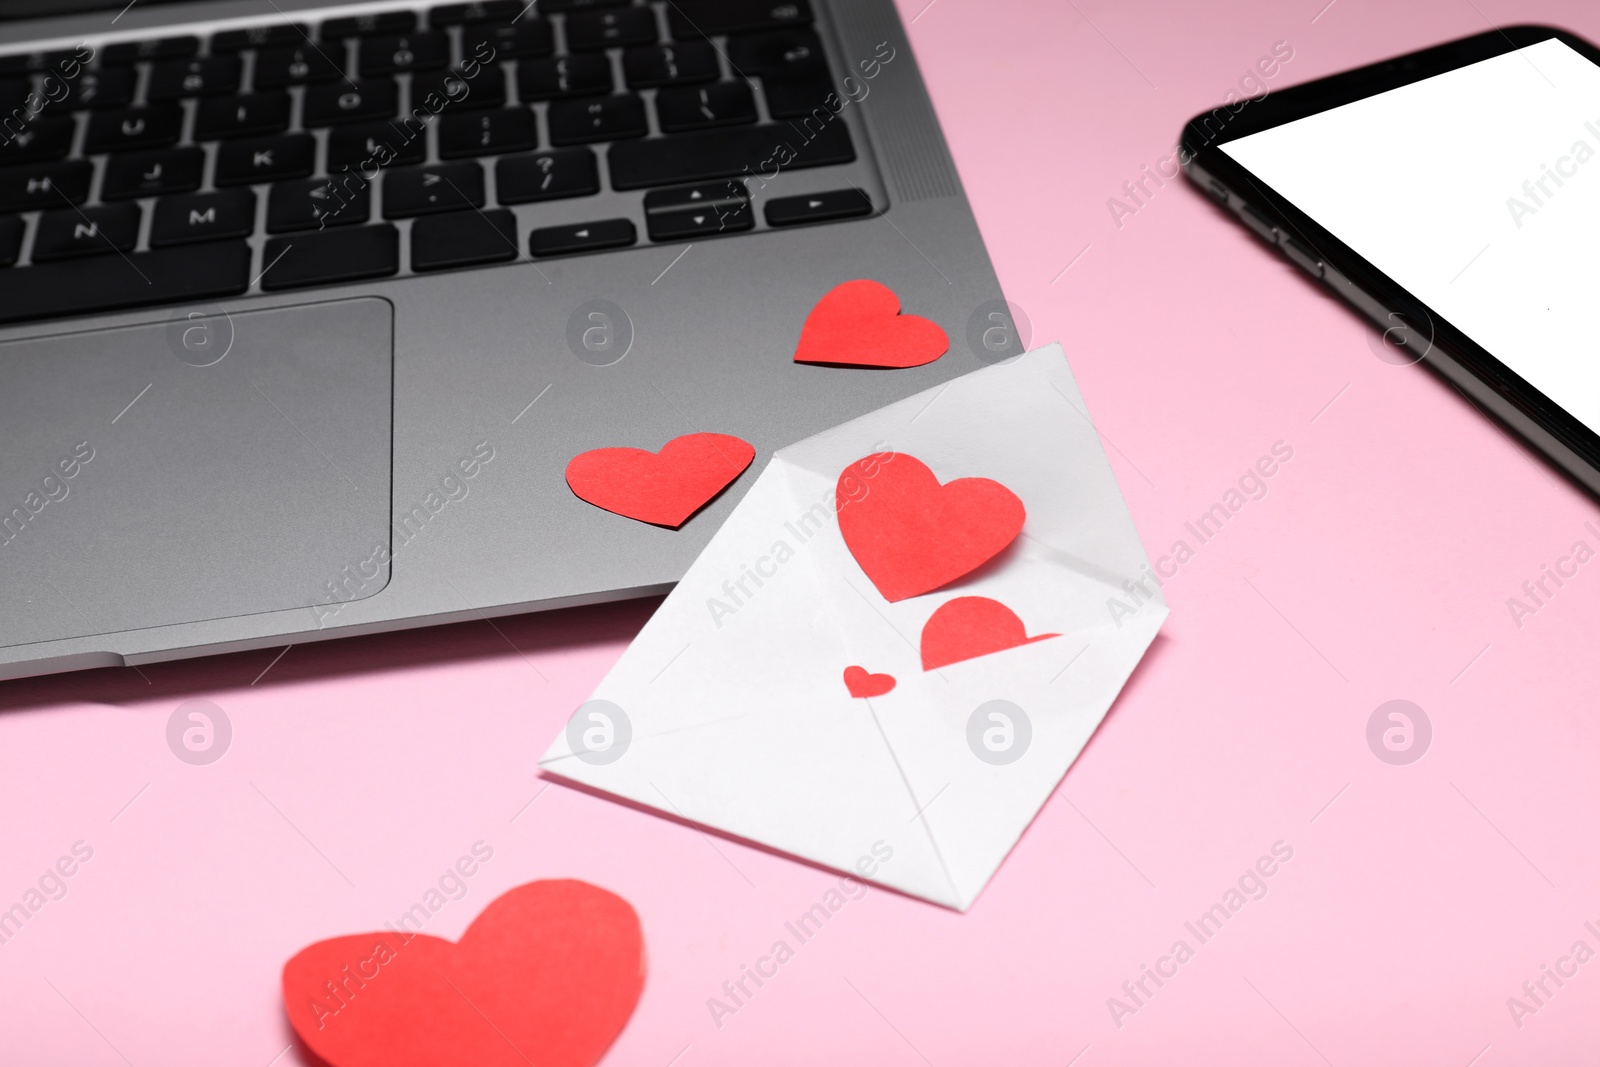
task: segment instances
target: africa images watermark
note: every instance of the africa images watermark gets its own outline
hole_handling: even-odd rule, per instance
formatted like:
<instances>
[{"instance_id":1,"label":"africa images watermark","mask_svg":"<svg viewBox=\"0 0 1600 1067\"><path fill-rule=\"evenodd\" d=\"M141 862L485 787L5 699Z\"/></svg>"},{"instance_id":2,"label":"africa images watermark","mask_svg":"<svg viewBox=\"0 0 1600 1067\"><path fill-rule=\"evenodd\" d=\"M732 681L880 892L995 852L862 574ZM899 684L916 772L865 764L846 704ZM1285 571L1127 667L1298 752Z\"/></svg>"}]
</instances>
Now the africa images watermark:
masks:
<instances>
[{"instance_id":1,"label":"africa images watermark","mask_svg":"<svg viewBox=\"0 0 1600 1067\"><path fill-rule=\"evenodd\" d=\"M6 512L0 512L0 548L6 547L34 523L50 504L64 501L71 492L70 482L96 455L95 449L86 441L82 441L73 447L69 455L60 458L49 472L41 477L37 487L29 489L23 496L19 504Z\"/></svg>"},{"instance_id":2,"label":"africa images watermark","mask_svg":"<svg viewBox=\"0 0 1600 1067\"><path fill-rule=\"evenodd\" d=\"M870 82L882 73L882 69L896 59L897 51L886 40L875 46L873 58L860 60L855 67L861 72L859 81L854 75L845 75L836 91L831 90L808 115L789 120L789 125L799 136L798 146L786 140L777 142L767 158L753 165L747 163L741 177L758 183L756 192L761 191L798 157L800 152L819 137L850 103L860 104L871 92ZM729 179L728 190L735 203L745 198L747 189L738 178ZM718 207L719 221L725 220L725 212Z\"/></svg>"},{"instance_id":3,"label":"africa images watermark","mask_svg":"<svg viewBox=\"0 0 1600 1067\"><path fill-rule=\"evenodd\" d=\"M819 900L793 920L784 923L784 930L795 940L793 947L785 937L775 940L766 954L757 958L753 966L741 964L738 977L724 981L721 988L722 998L714 996L707 998L707 1008L717 1028L721 1030L726 1017L737 1014L767 982L777 976L782 965L795 958L797 948L811 941L827 922L850 902L861 899L867 892L867 886L855 876L845 875L838 878L837 887L827 888ZM881 864L889 861L894 856L894 848L881 839L871 843L870 852L856 859L855 870L864 878L873 877Z\"/></svg>"},{"instance_id":4,"label":"africa images watermark","mask_svg":"<svg viewBox=\"0 0 1600 1067\"><path fill-rule=\"evenodd\" d=\"M1524 181L1520 190L1522 197L1514 195L1507 198L1506 206L1515 229L1522 229L1526 218L1534 215L1556 197L1565 185L1564 179L1574 179L1580 175L1579 168L1595 157L1597 151L1586 141L1580 138L1574 141L1567 154L1557 157L1553 168L1548 164L1541 163L1541 172L1538 177ZM1584 130L1600 143L1600 129L1594 121L1584 122Z\"/></svg>"},{"instance_id":5,"label":"africa images watermark","mask_svg":"<svg viewBox=\"0 0 1600 1067\"><path fill-rule=\"evenodd\" d=\"M318 215L318 228L323 229L373 182L381 169L398 159L402 150L425 133L429 121L451 105L465 102L471 95L473 81L497 56L496 48L486 39L479 41L472 57L464 59L459 68L450 73L457 75L443 82L445 91L429 90L420 102L414 104L409 114L389 125L404 137L398 146L368 138L368 156L356 166L345 169L339 177L330 176L323 187L323 197L330 196L339 202Z\"/></svg>"},{"instance_id":6,"label":"africa images watermark","mask_svg":"<svg viewBox=\"0 0 1600 1067\"><path fill-rule=\"evenodd\" d=\"M0 911L0 945L5 945L17 936L23 927L49 903L66 897L69 890L68 880L94 857L94 848L82 839L71 844L70 855L63 854L39 876L34 886L30 886L11 907Z\"/></svg>"},{"instance_id":7,"label":"africa images watermark","mask_svg":"<svg viewBox=\"0 0 1600 1067\"><path fill-rule=\"evenodd\" d=\"M87 64L93 61L96 51L92 45L84 42L77 46L72 54L59 60L55 68L45 74L37 88L30 87L19 106L0 119L0 147L15 142L18 148L26 148L38 134L30 125L51 103L61 103L71 95L71 83L79 78ZM49 178L34 179L49 184Z\"/></svg>"},{"instance_id":8,"label":"africa images watermark","mask_svg":"<svg viewBox=\"0 0 1600 1067\"><path fill-rule=\"evenodd\" d=\"M465 499L470 491L470 484L497 455L491 442L485 440L478 443L441 477L438 487L427 492L418 503L404 511L398 511L390 529L394 536L393 544L378 543L368 556L354 564L347 564L341 569L340 576L324 582L325 598L307 605L316 616L319 629L345 605L370 594L366 589L384 578L385 570L403 547L410 545L448 505Z\"/></svg>"},{"instance_id":9,"label":"africa images watermark","mask_svg":"<svg viewBox=\"0 0 1600 1067\"><path fill-rule=\"evenodd\" d=\"M1547 605L1567 583L1578 576L1581 567L1595 557L1595 551L1584 539L1576 540L1567 553L1556 558L1553 565L1541 564L1539 576L1522 582L1521 596L1508 597L1506 603L1511 620L1519 630L1523 628L1525 618L1536 614ZM1600 542L1600 531L1592 521L1585 521L1584 528Z\"/></svg>"},{"instance_id":10,"label":"africa images watermark","mask_svg":"<svg viewBox=\"0 0 1600 1067\"><path fill-rule=\"evenodd\" d=\"M722 583L721 596L707 597L706 607L715 626L720 629L725 617L734 615L749 602L764 584L778 575L780 567L795 557L797 546L803 546L829 525L839 510L865 499L870 492L870 483L896 456L887 442L878 441L873 444L871 453L857 464L861 477L849 471L819 500L793 519L783 523L788 537L778 536L766 553L756 559L753 565L741 564L739 575Z\"/></svg>"},{"instance_id":11,"label":"africa images watermark","mask_svg":"<svg viewBox=\"0 0 1600 1067\"><path fill-rule=\"evenodd\" d=\"M1263 454L1222 494L1221 499L1202 512L1195 520L1185 522L1184 528L1195 540L1194 546L1182 537L1174 542L1167 554L1158 557L1153 565L1147 564L1137 578L1123 581L1123 590L1128 600L1113 596L1107 599L1107 609L1112 621L1120 628L1124 618L1134 615L1155 597L1155 592L1145 583L1152 582L1158 590L1179 574L1180 568L1194 558L1199 548L1214 539L1228 522L1251 502L1264 499L1270 493L1268 481L1294 458L1294 449L1288 442L1280 440L1271 445L1270 454Z\"/></svg>"},{"instance_id":12,"label":"africa images watermark","mask_svg":"<svg viewBox=\"0 0 1600 1067\"><path fill-rule=\"evenodd\" d=\"M1543 1008L1548 1006L1550 1000L1562 990L1568 981L1578 976L1581 967L1595 957L1595 951L1584 939L1580 938L1571 945L1568 952L1557 958L1553 967L1542 962L1536 978L1522 982L1521 996L1507 997L1506 1006L1513 1022L1520 1031L1526 1024L1526 1018L1535 1015ZM1591 919L1583 924L1590 935L1600 939L1600 925Z\"/></svg>"},{"instance_id":13,"label":"africa images watermark","mask_svg":"<svg viewBox=\"0 0 1600 1067\"><path fill-rule=\"evenodd\" d=\"M1177 976L1181 967L1195 957L1196 949L1215 938L1227 923L1250 902L1263 899L1268 893L1268 880L1293 858L1295 849L1282 839L1271 844L1270 855L1264 853L1222 894L1221 899L1202 912L1195 920L1184 922L1185 931L1195 939L1194 947L1182 936L1173 942L1167 953L1157 958L1153 967L1142 963L1137 977L1123 982L1120 996L1108 996L1106 1004L1113 1022L1119 1030L1125 1025L1126 1018L1144 1009L1167 982Z\"/></svg>"},{"instance_id":14,"label":"africa images watermark","mask_svg":"<svg viewBox=\"0 0 1600 1067\"><path fill-rule=\"evenodd\" d=\"M383 967L397 959L406 945L419 934L427 921L450 903L465 898L470 888L468 881L495 856L493 847L481 839L470 845L470 854L463 854L393 923L384 924L388 934L375 934L370 949L335 972L308 1002L320 1030L355 1002L366 985L380 976Z\"/></svg>"},{"instance_id":15,"label":"africa images watermark","mask_svg":"<svg viewBox=\"0 0 1600 1067\"><path fill-rule=\"evenodd\" d=\"M1264 100L1270 92L1267 82L1295 57L1294 49L1285 39L1273 43L1270 54L1261 56L1238 80L1238 90L1230 89L1221 105L1200 121L1206 145L1210 144L1249 103ZM1141 164L1139 175L1122 183L1124 198L1108 197L1106 204L1112 222L1119 231L1125 226L1125 221L1149 204L1159 190L1175 178L1191 158L1186 148L1180 145L1153 165Z\"/></svg>"}]
</instances>

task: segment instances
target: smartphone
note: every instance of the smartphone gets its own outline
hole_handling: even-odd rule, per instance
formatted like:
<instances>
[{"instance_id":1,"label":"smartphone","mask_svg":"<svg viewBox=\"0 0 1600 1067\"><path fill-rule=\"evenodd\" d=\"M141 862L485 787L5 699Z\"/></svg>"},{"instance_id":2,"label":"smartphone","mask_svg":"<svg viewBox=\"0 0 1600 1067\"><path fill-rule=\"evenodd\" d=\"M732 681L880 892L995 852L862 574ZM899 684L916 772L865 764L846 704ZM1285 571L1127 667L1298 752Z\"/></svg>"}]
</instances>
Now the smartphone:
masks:
<instances>
[{"instance_id":1,"label":"smartphone","mask_svg":"<svg viewBox=\"0 0 1600 1067\"><path fill-rule=\"evenodd\" d=\"M1559 29L1519 25L1463 39L1199 114L1183 130L1178 157L1190 179L1285 257L1371 319L1403 355L1427 363L1593 493L1600 496L1600 53L1588 42Z\"/></svg>"}]
</instances>

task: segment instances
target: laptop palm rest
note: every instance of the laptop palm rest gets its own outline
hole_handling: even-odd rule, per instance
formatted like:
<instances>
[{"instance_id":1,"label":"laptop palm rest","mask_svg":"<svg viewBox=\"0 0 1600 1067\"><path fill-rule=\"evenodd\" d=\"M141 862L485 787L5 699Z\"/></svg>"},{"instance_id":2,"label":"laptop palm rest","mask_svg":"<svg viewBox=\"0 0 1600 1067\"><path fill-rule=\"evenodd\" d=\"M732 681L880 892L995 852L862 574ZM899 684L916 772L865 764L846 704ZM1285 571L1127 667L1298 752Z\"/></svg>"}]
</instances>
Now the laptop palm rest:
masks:
<instances>
[{"instance_id":1,"label":"laptop palm rest","mask_svg":"<svg viewBox=\"0 0 1600 1067\"><path fill-rule=\"evenodd\" d=\"M0 345L0 646L299 608L329 600L327 585L389 543L392 386L392 306L384 299L366 298L229 314L218 308L180 311L149 325L45 336ZM387 570L364 588L372 596L387 582Z\"/></svg>"}]
</instances>

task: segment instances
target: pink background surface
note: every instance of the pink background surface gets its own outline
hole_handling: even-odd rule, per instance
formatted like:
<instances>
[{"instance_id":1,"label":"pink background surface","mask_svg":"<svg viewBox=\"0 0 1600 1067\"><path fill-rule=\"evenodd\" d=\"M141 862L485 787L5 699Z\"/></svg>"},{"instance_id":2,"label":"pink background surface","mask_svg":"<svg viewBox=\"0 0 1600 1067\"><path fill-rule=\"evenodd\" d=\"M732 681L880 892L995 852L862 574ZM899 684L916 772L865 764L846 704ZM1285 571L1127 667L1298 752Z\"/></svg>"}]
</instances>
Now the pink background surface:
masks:
<instances>
[{"instance_id":1,"label":"pink background surface","mask_svg":"<svg viewBox=\"0 0 1600 1067\"><path fill-rule=\"evenodd\" d=\"M1519 1028L1505 1002L1600 922L1596 692L1600 563L1590 563L1519 629L1505 602L1581 537L1598 510L1426 372L1376 359L1367 329L1186 186L1170 184L1117 229L1105 201L1168 152L1185 117L1217 102L1280 39L1295 55L1270 84L1279 87L1509 21L1537 19L1600 38L1600 12L1582 4L1464 0L1407 6L1368 0L1170 4L908 0L901 8L1006 292L1032 319L1034 343L1062 339L1153 559L1280 439L1295 457L1167 586L1172 619L1103 726L971 912L964 916L879 890L851 903L719 1029L706 1005L836 881L827 873L542 780L533 762L652 610L647 602L476 625L293 649L254 684L275 651L151 668L102 672L0 686L0 900L9 905L79 839L95 855L0 953L0 1058L9 1064L298 1065L277 1000L280 964L305 943L393 921L480 839L495 855L427 929L452 938L501 890L538 877L577 876L623 894L642 916L651 966L642 1000L606 1063L1126 1064L1160 1062L1547 1064L1591 1062L1600 1045L1600 962L1589 962ZM1255 861L1281 839L1294 858L1119 1029L1106 1002L1159 955ZM165 747L167 715L195 696L223 705L236 732L228 755L207 768L180 764ZM1433 721L1432 749L1410 767L1380 763L1364 740L1372 710L1395 697L1416 701ZM1469 160L1418 160L1395 195L1427 196L1428 174Z\"/></svg>"}]
</instances>

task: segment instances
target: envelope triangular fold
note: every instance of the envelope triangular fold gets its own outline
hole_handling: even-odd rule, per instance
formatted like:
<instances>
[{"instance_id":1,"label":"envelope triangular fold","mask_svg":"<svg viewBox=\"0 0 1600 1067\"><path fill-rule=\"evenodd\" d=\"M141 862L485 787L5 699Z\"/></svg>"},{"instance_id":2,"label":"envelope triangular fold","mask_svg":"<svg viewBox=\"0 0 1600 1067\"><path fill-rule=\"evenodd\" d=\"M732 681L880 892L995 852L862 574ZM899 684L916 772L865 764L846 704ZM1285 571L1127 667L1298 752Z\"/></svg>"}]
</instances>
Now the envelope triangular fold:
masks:
<instances>
[{"instance_id":1,"label":"envelope triangular fold","mask_svg":"<svg viewBox=\"0 0 1600 1067\"><path fill-rule=\"evenodd\" d=\"M626 740L603 752L589 751L578 727L557 737L540 763L548 771L667 813L958 909L970 906L1084 746L1166 618L1166 607L1060 347L1051 346L953 381L781 450L593 695L629 728ZM1022 534L1007 552L951 587L889 604L861 570L839 533L835 492L843 468L874 453L917 457L943 482L974 476L995 479L1019 495L1028 511ZM937 608L963 595L999 600L1040 640L925 671L920 657L921 630ZM879 697L853 699L841 679L850 665L895 677L895 688ZM842 494L870 493L870 479Z\"/></svg>"}]
</instances>

